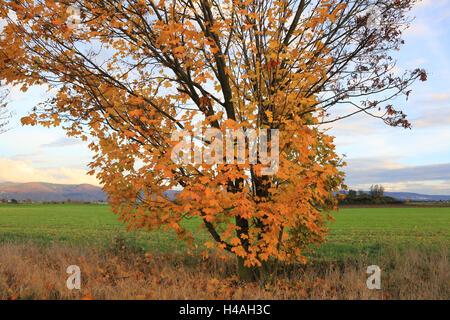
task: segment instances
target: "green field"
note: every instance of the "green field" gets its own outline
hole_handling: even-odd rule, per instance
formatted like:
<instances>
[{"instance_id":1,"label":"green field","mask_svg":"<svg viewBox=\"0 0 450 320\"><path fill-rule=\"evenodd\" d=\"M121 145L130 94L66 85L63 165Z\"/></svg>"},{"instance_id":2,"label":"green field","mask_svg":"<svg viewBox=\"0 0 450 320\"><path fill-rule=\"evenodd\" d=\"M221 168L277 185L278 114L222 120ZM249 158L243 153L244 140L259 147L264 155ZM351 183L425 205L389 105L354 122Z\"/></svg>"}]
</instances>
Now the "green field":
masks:
<instances>
[{"instance_id":1,"label":"green field","mask_svg":"<svg viewBox=\"0 0 450 320\"><path fill-rule=\"evenodd\" d=\"M17 242L32 240L44 244L55 242L61 242L95 244L110 246L121 242L149 250L155 250L166 252L183 249L184 245L178 242L172 232L160 231L149 233L142 231L136 231L126 232L125 227L109 209L106 205L68 204L23 204L19 205L1 204L0 209L0 242L10 241ZM321 246L318 255L324 257L338 258L347 255L352 255L360 253L377 254L386 246L435 248L450 245L450 208L352 208L340 210L335 216L336 222L331 224L327 243ZM196 220L185 221L186 226L195 232L197 245L201 246L209 238L205 231L198 229L200 222Z\"/></svg>"}]
</instances>

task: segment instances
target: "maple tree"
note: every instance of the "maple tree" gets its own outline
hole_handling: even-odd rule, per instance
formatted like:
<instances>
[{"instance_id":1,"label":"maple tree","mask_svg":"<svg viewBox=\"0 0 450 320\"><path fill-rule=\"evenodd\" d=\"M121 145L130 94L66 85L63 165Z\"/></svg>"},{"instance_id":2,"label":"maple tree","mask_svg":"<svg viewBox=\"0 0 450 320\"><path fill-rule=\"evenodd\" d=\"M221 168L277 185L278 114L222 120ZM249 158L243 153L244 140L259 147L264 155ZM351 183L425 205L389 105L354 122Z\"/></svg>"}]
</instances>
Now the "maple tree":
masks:
<instances>
[{"instance_id":1,"label":"maple tree","mask_svg":"<svg viewBox=\"0 0 450 320\"><path fill-rule=\"evenodd\" d=\"M400 47L402 30L408 23L407 13L415 0L236 0L230 1L208 0L102 0L78 1L0 0L0 16L5 21L0 40L0 64L7 66L0 78L25 90L34 85L48 85L54 95L22 120L23 124L65 127L68 135L90 140L90 147L96 154L90 166L108 194L114 212L131 228L174 230L180 239L192 244L193 236L183 225L184 219L199 218L213 240L205 245L236 254L240 278L250 280L273 273L278 262L305 261L304 253L325 240L326 225L336 207L336 193L343 187L343 162L334 150L333 140L321 126L360 113L365 113L393 126L411 127L405 114L389 103L395 96L409 96L411 84L417 79L426 80L426 72L419 69L397 74L390 52ZM231 129L245 132L264 129L279 130L279 158L275 174L264 174L267 163L195 162L174 163L171 156L178 143L171 138L175 130L181 130L204 149L213 143L213 139L197 139L204 128L214 128L226 134ZM383 22L374 27L368 22L375 7ZM333 109L350 105L355 109L338 117ZM182 189L174 202L165 192L175 188Z\"/></svg>"},{"instance_id":2,"label":"maple tree","mask_svg":"<svg viewBox=\"0 0 450 320\"><path fill-rule=\"evenodd\" d=\"M6 109L7 105L6 100L8 92L6 91L0 91L0 133L5 133L3 132L7 131L7 126L11 117L11 113ZM2 89L0 86L0 90Z\"/></svg>"}]
</instances>

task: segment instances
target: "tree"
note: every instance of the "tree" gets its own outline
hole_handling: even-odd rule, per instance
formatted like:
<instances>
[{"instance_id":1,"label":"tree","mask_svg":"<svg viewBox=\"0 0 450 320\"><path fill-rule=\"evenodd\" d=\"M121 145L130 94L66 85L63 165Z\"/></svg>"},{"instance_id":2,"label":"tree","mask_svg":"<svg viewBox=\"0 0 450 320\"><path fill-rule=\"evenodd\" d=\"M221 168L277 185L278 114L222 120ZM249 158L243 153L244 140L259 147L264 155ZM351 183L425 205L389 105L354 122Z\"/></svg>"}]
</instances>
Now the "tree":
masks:
<instances>
[{"instance_id":1,"label":"tree","mask_svg":"<svg viewBox=\"0 0 450 320\"><path fill-rule=\"evenodd\" d=\"M415 1L409 0L342 0L338 1L286 0L277 1L263 0L188 0L158 1L146 0L8 1L0 0L0 15L7 23L0 37L0 64L9 65L2 77L11 84L21 85L24 91L31 85L46 84L58 92L42 106L22 119L23 124L51 126L63 124L69 135L91 140L90 147L96 154L90 166L102 184L114 211L130 228L173 229L180 239L192 244L193 236L180 222L198 216L213 240L205 245L236 254L240 278L250 280L269 275L275 262L304 261L304 253L324 241L329 213L336 209L336 195L343 183L342 161L334 151L333 139L320 126L363 112L394 126L411 127L405 115L388 102L394 97L410 95L409 87L417 79L426 80L426 72L418 69L399 75L394 74L395 61L389 55L402 44L401 32L408 22L407 13ZM220 151L220 135L225 136L231 129L248 135L244 138L245 150L264 139L260 133L268 129L269 149L278 152L278 161L267 161L264 152L257 151L256 160L240 162L234 152L227 161ZM183 155L172 134L181 130L185 142L194 141ZM342 116L332 110L342 105L351 105L356 109ZM176 187L183 188L174 203L164 192ZM173 154L189 160L202 155L198 150L203 150L203 161L173 161ZM372 25L374 8L381 14L382 25ZM237 149L241 140L234 136L229 141ZM212 135L206 128L216 129Z\"/></svg>"},{"instance_id":2,"label":"tree","mask_svg":"<svg viewBox=\"0 0 450 320\"><path fill-rule=\"evenodd\" d=\"M356 191L351 189L348 191L347 198L352 199L356 198L357 193L356 192Z\"/></svg>"},{"instance_id":3,"label":"tree","mask_svg":"<svg viewBox=\"0 0 450 320\"><path fill-rule=\"evenodd\" d=\"M383 197L384 191L384 187L382 185L378 185L372 185L370 188L370 193L373 198L377 199L381 199Z\"/></svg>"},{"instance_id":4,"label":"tree","mask_svg":"<svg viewBox=\"0 0 450 320\"><path fill-rule=\"evenodd\" d=\"M0 92L0 134L5 132L6 130L7 132L7 126L9 123L9 118L11 117L11 113L6 109L7 105L6 101L7 93L8 92ZM1 91L1 86L0 89Z\"/></svg>"}]
</instances>

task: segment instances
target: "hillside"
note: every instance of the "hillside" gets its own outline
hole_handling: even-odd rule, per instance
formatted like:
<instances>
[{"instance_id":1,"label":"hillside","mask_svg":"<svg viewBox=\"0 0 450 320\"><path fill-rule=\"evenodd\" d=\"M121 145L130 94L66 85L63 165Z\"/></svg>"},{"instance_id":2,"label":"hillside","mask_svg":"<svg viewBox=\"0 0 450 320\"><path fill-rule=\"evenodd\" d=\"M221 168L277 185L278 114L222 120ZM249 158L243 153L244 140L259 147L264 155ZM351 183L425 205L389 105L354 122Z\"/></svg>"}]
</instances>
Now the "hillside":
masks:
<instances>
[{"instance_id":1,"label":"hillside","mask_svg":"<svg viewBox=\"0 0 450 320\"><path fill-rule=\"evenodd\" d=\"M88 184L80 184L76 185L66 184L57 184L38 182L23 183L3 182L0 185L0 199L4 198L11 199L22 200L29 199L33 201L65 201L68 199L75 201L102 201L106 200L106 194L102 191L100 187Z\"/></svg>"},{"instance_id":2,"label":"hillside","mask_svg":"<svg viewBox=\"0 0 450 320\"><path fill-rule=\"evenodd\" d=\"M56 184L40 182L19 183L9 182L0 182L0 199L4 198L11 199L22 200L29 199L33 201L65 201L69 199L76 201L106 201L106 194L102 191L100 187L88 184ZM401 192L385 192L384 196L392 197L402 201L408 200L415 201L450 201L450 195L427 195L415 193ZM174 200L176 194L180 192L179 190L172 190L165 192L169 199Z\"/></svg>"},{"instance_id":3,"label":"hillside","mask_svg":"<svg viewBox=\"0 0 450 320\"><path fill-rule=\"evenodd\" d=\"M391 197L404 201L408 200L415 201L450 201L450 196L448 195L428 195L415 193L403 192L385 192L384 194Z\"/></svg>"}]
</instances>

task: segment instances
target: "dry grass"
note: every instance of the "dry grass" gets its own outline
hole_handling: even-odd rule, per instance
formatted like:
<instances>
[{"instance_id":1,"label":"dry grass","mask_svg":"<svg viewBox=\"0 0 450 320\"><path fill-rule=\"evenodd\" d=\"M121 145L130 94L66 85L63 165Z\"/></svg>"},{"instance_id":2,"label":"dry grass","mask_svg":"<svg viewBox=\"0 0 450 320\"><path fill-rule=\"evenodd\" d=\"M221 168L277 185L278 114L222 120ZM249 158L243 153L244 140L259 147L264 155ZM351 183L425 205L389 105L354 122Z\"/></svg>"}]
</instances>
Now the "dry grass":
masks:
<instances>
[{"instance_id":1,"label":"dry grass","mask_svg":"<svg viewBox=\"0 0 450 320\"><path fill-rule=\"evenodd\" d=\"M94 248L73 247L57 244L45 247L28 244L0 244L0 299L204 299L450 299L450 276L447 249L427 253L411 249L402 251L392 250L383 255L376 263L363 256L338 262L318 262L302 266L284 268L277 279L270 284L250 283L239 282L235 276L235 265L233 260L222 260L214 256L206 259L184 253L170 255L154 255L137 251ZM382 290L369 290L366 286L367 274L365 273L367 265L378 264L382 270ZM81 267L82 289L70 291L66 287L66 267L74 264Z\"/></svg>"}]
</instances>

